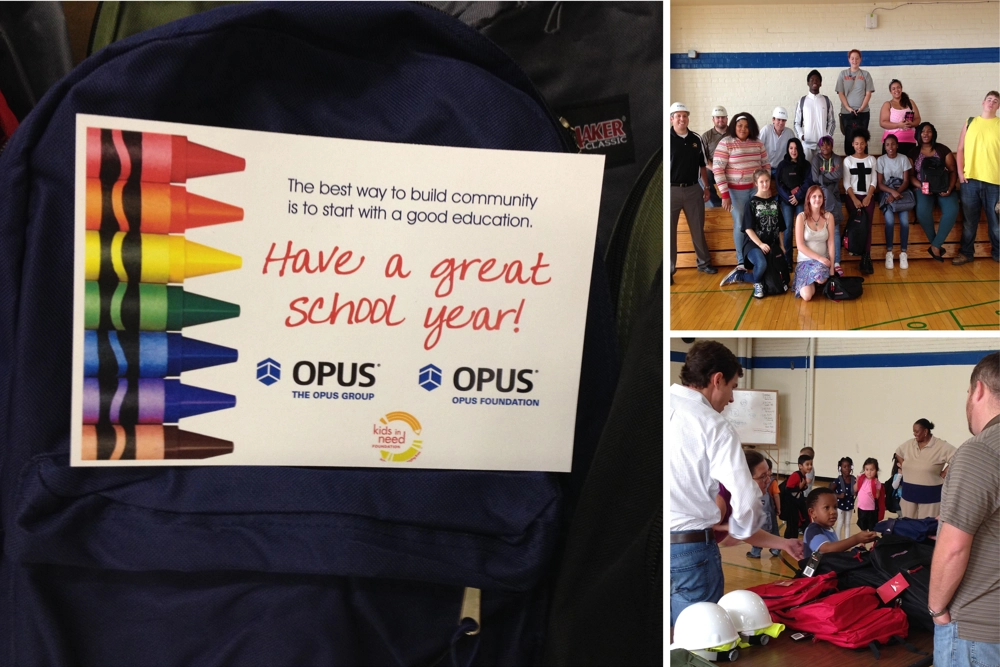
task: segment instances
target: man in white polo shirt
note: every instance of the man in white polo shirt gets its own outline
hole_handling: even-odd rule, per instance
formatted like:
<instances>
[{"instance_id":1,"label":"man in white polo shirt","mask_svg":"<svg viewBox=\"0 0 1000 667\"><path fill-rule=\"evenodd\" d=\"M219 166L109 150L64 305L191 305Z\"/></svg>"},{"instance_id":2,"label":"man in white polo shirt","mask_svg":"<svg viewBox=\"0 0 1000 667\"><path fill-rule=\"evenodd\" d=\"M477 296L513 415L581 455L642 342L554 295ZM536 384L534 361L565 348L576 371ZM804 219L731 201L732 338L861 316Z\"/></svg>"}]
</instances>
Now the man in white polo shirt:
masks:
<instances>
[{"instance_id":1,"label":"man in white polo shirt","mask_svg":"<svg viewBox=\"0 0 1000 667\"><path fill-rule=\"evenodd\" d=\"M720 523L721 513L716 503L720 482L730 491L732 511L729 521L729 535L755 546L784 549L798 559L803 557L803 542L772 535L762 529L761 490L752 478L736 430L720 413L733 399L733 393L743 372L741 364L730 350L717 341L704 340L695 343L689 351L680 375L681 384L671 386L668 445L670 449L670 465L668 485L670 492L670 610L672 627L682 609L699 601L717 602L722 596L724 584L719 550L712 527Z\"/></svg>"}]
</instances>

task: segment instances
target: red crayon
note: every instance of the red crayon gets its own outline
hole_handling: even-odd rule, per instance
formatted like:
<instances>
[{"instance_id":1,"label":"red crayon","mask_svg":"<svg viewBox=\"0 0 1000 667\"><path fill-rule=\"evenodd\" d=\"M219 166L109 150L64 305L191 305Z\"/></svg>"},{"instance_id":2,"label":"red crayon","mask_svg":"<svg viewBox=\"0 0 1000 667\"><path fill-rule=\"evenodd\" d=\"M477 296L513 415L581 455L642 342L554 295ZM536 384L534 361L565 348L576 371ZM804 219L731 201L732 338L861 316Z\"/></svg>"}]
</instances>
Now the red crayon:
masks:
<instances>
[{"instance_id":1,"label":"red crayon","mask_svg":"<svg viewBox=\"0 0 1000 667\"><path fill-rule=\"evenodd\" d=\"M190 178L243 171L245 167L245 160L237 156L191 142L185 136L96 128L87 128L87 177L100 179L108 184L121 180L138 180L144 182L167 183L184 183Z\"/></svg>"}]
</instances>

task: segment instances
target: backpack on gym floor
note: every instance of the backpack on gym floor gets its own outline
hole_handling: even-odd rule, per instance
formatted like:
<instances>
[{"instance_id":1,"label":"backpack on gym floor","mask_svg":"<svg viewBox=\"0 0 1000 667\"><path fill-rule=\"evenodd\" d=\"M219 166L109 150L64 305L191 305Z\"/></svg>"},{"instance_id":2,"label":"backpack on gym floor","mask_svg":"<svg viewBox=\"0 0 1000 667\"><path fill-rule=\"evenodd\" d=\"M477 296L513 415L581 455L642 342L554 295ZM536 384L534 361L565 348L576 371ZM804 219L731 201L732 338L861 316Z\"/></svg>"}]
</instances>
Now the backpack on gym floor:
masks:
<instances>
[{"instance_id":1,"label":"backpack on gym floor","mask_svg":"<svg viewBox=\"0 0 1000 667\"><path fill-rule=\"evenodd\" d=\"M866 248L868 239L868 221L867 210L860 206L848 220L845 229L843 240L844 247L851 255L862 255L866 252Z\"/></svg>"},{"instance_id":2,"label":"backpack on gym floor","mask_svg":"<svg viewBox=\"0 0 1000 667\"><path fill-rule=\"evenodd\" d=\"M615 388L613 323L602 262L595 256L587 316L572 476L551 473L254 466L69 468L73 293L76 114L88 113L282 133L401 143L546 152L576 152L572 140L520 69L491 42L453 18L417 4L359 3L249 3L211 10L110 44L53 86L22 124L0 157L0 513L3 543L0 612L0 664L241 665L372 664L534 664L541 660L551 573L566 512L565 481L586 472Z\"/></svg>"},{"instance_id":3,"label":"backpack on gym floor","mask_svg":"<svg viewBox=\"0 0 1000 667\"><path fill-rule=\"evenodd\" d=\"M863 293L864 277L843 276L833 275L828 279L823 288L823 293L829 300L839 301L858 299Z\"/></svg>"}]
</instances>

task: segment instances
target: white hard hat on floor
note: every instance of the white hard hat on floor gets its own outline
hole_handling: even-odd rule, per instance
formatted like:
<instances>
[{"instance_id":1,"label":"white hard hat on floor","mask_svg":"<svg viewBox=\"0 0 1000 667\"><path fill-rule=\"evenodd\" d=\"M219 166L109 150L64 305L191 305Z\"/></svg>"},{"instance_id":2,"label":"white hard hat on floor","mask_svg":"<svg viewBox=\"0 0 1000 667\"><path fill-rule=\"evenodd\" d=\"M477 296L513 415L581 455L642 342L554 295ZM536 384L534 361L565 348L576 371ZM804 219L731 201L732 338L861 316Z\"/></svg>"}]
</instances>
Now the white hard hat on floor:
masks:
<instances>
[{"instance_id":1,"label":"white hard hat on floor","mask_svg":"<svg viewBox=\"0 0 1000 667\"><path fill-rule=\"evenodd\" d=\"M710 602L698 602L687 607L679 614L674 626L674 643L671 647L684 648L700 656L714 661L716 657L712 653L726 653L730 661L738 656L737 644L739 636L729 615L720 605Z\"/></svg>"}]
</instances>

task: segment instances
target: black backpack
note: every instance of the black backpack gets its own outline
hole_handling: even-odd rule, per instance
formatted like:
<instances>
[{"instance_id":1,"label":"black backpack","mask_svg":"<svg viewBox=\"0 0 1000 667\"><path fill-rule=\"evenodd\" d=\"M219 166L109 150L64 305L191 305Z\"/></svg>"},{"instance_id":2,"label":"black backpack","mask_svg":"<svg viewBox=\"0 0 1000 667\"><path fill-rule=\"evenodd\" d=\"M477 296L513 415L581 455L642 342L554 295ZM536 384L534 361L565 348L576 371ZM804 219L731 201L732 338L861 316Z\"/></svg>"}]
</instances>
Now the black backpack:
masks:
<instances>
[{"instance_id":1,"label":"black backpack","mask_svg":"<svg viewBox=\"0 0 1000 667\"><path fill-rule=\"evenodd\" d=\"M862 255L865 253L868 239L868 222L866 209L862 208L857 208L853 216L847 221L844 238L844 245L850 254L855 255Z\"/></svg>"},{"instance_id":2,"label":"black backpack","mask_svg":"<svg viewBox=\"0 0 1000 667\"><path fill-rule=\"evenodd\" d=\"M767 266L762 281L765 295L778 295L783 294L788 291L788 287L790 280L790 275L787 262L782 254L776 254L773 249L767 256Z\"/></svg>"},{"instance_id":3,"label":"black backpack","mask_svg":"<svg viewBox=\"0 0 1000 667\"><path fill-rule=\"evenodd\" d=\"M927 183L930 193L943 193L948 189L950 181L950 176L945 163L942 159L936 156L925 157L921 165L920 176L921 181Z\"/></svg>"},{"instance_id":4,"label":"black backpack","mask_svg":"<svg viewBox=\"0 0 1000 667\"><path fill-rule=\"evenodd\" d=\"M858 298L862 295L864 278L860 277L853 277L833 275L827 282L824 287L823 292L828 299L836 301L851 300Z\"/></svg>"}]
</instances>

